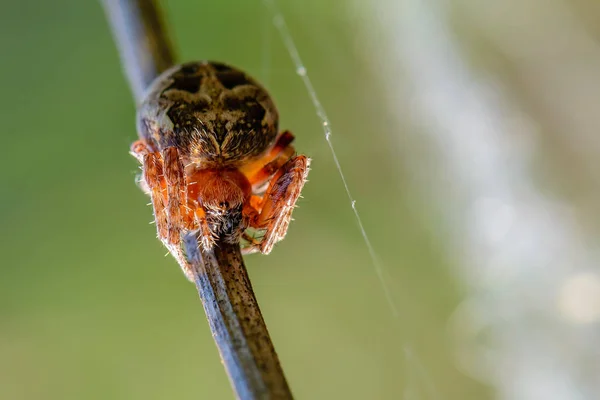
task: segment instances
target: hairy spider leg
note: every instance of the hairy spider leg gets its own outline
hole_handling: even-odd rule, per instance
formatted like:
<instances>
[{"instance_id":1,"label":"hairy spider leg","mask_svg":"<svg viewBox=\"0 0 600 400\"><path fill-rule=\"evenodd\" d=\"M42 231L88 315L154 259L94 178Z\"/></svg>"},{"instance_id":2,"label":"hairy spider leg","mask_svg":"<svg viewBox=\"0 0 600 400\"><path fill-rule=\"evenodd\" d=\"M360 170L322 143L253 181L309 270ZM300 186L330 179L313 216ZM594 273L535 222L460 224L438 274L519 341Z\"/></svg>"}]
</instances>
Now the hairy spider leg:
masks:
<instances>
[{"instance_id":1,"label":"hairy spider leg","mask_svg":"<svg viewBox=\"0 0 600 400\"><path fill-rule=\"evenodd\" d=\"M138 140L131 145L131 153L142 165L142 186L145 192L150 195L153 207L158 236L178 262L187 278L193 282L195 278L194 272L187 262L179 243L180 235L183 230L190 232L200 229L200 239L206 249L211 246L212 237L206 220L204 211L193 197L187 195L195 183L187 182L182 163L175 148L164 149L162 157L159 152L154 152L144 140Z\"/></svg>"},{"instance_id":2,"label":"hairy spider leg","mask_svg":"<svg viewBox=\"0 0 600 400\"><path fill-rule=\"evenodd\" d=\"M199 238L204 249L211 249L215 244L215 239L206 218L206 213L202 206L197 205L195 209L195 220L201 231Z\"/></svg>"},{"instance_id":3,"label":"hairy spider leg","mask_svg":"<svg viewBox=\"0 0 600 400\"><path fill-rule=\"evenodd\" d=\"M207 219L206 211L200 203L199 196L203 182L201 178L197 172L189 171L186 174L186 182L185 195L187 199L187 205L185 208L186 215L184 221L186 225L190 226L189 230L199 230L199 239L203 248L207 250L211 249L214 246L216 238L214 237Z\"/></svg>"},{"instance_id":4,"label":"hairy spider leg","mask_svg":"<svg viewBox=\"0 0 600 400\"><path fill-rule=\"evenodd\" d=\"M138 140L131 145L131 154L141 162L142 166L142 174L145 185L150 195L153 207L158 236L162 241L168 236L168 227L165 203L163 195L164 180L163 175L163 167L160 154L156 152L151 152L149 148L143 140Z\"/></svg>"},{"instance_id":5,"label":"hairy spider leg","mask_svg":"<svg viewBox=\"0 0 600 400\"><path fill-rule=\"evenodd\" d=\"M266 164L259 170L254 172L254 175L249 177L249 181L252 186L254 195L249 198L249 206L246 207L246 213L249 217L257 212L256 210L261 210L262 206L263 196L257 195L265 192L271 179L286 162L295 154L295 150L293 146L289 145L278 153L276 157ZM261 240L254 237L244 231L241 238L251 244L241 250L243 254L251 254L260 251L260 244ZM267 159L272 158L271 152Z\"/></svg>"},{"instance_id":6,"label":"hairy spider leg","mask_svg":"<svg viewBox=\"0 0 600 400\"><path fill-rule=\"evenodd\" d=\"M251 239L248 248L244 249L244 254L259 251L264 254L269 254L276 243L284 238L291 220L292 212L299 197L309 171L310 159L303 155L299 155L288 159L277 171L271 179L268 187L263 196L252 196L248 205L245 209L248 221L248 226L255 229L264 229L265 233L259 244Z\"/></svg>"},{"instance_id":7,"label":"hairy spider leg","mask_svg":"<svg viewBox=\"0 0 600 400\"><path fill-rule=\"evenodd\" d=\"M291 144L295 138L290 131L284 131L278 137L275 144L266 155L255 161L240 168L241 172L247 177L252 187L254 194L265 193L271 177L295 154L295 149ZM242 254L251 254L260 251L260 246L261 240L250 235L247 231L243 231L241 238L250 244L242 249ZM254 195L249 198L249 205L247 204L244 209L244 213L249 220L254 217L261 208L262 196Z\"/></svg>"},{"instance_id":8,"label":"hairy spider leg","mask_svg":"<svg viewBox=\"0 0 600 400\"><path fill-rule=\"evenodd\" d=\"M167 211L168 235L167 240L172 244L178 244L180 241L180 236L183 225L183 219L181 207L185 202L186 195L183 165L178 153L177 148L173 147L169 147L162 151L163 159L163 168L165 180L167 184Z\"/></svg>"}]
</instances>

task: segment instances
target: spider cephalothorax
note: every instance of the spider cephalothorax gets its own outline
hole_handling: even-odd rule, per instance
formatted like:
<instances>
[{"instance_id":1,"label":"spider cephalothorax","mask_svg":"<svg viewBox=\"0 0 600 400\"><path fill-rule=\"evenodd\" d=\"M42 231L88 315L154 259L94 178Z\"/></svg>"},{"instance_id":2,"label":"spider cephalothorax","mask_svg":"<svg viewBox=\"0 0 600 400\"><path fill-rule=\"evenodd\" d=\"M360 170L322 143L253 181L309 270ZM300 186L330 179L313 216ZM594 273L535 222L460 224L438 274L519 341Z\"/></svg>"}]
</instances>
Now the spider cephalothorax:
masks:
<instances>
[{"instance_id":1,"label":"spider cephalothorax","mask_svg":"<svg viewBox=\"0 0 600 400\"><path fill-rule=\"evenodd\" d=\"M141 162L143 172L140 182L144 190L151 196L159 238L177 259L188 277L192 280L192 274L183 256L180 246L181 234L199 230L201 245L209 251L218 239L238 244L242 239L245 243L244 252L249 253L259 251L268 255L275 243L284 237L291 218L291 214L306 179L310 160L302 155L295 156L292 145L293 135L288 132L278 133L278 113L269 95L263 87L241 71L223 64L208 62L192 62L172 67L159 76L150 87L138 109L137 124L140 139L132 144L131 153ZM247 228L262 232L262 237L256 238L246 233Z\"/></svg>"}]
</instances>

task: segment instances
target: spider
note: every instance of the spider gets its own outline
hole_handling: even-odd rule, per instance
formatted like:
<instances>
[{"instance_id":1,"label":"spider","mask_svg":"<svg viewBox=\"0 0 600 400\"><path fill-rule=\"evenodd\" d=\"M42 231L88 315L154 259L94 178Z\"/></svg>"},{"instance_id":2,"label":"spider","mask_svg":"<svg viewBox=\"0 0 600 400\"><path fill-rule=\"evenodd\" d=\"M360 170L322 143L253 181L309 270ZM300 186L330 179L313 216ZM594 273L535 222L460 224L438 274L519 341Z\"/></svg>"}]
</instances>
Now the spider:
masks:
<instances>
[{"instance_id":1,"label":"spider","mask_svg":"<svg viewBox=\"0 0 600 400\"><path fill-rule=\"evenodd\" d=\"M296 155L292 145L293 135L287 131L278 134L278 112L270 96L262 86L242 71L221 63L201 61L177 65L165 71L151 84L138 108L137 117L137 128L140 139L131 144L131 153L142 165L138 182L143 191L150 195L159 239L177 260L187 278L194 281L194 274L184 256L181 246L182 235L198 231L199 245L208 252L221 240L229 243L239 243L244 254L258 252L269 254L276 243L285 237L293 209L305 182L309 169L310 159L303 155Z\"/></svg>"}]
</instances>

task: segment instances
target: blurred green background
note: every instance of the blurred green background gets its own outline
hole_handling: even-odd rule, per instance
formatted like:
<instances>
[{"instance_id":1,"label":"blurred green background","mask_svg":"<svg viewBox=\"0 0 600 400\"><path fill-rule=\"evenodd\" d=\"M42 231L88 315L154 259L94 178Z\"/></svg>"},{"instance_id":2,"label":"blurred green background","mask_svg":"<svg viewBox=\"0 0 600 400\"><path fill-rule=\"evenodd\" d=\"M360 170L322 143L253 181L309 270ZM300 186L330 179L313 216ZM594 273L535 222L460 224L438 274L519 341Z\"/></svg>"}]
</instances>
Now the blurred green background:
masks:
<instances>
[{"instance_id":1,"label":"blurred green background","mask_svg":"<svg viewBox=\"0 0 600 400\"><path fill-rule=\"evenodd\" d=\"M137 166L127 149L135 138L134 107L100 3L88 0L27 1L0 4L0 42L2 46L0 114L3 136L0 179L0 399L228 399L233 397L194 287L184 279L176 263L156 239L147 197L133 184ZM447 322L471 289L454 266L456 258L436 210L415 186L415 170L399 161L405 156L436 158L423 142L405 139L411 127L394 125L395 111L387 106L386 84L407 76L390 74L391 54L372 55L380 42L378 24L365 15L366 3L343 1L279 1L310 76L333 125L332 140L379 260L398 315L393 314L364 242L310 99L261 2L240 0L207 1L171 0L162 2L171 36L181 60L216 59L242 68L266 84L279 106L282 128L295 132L297 150L313 157L313 168L287 237L270 256L252 255L245 259L262 310L294 394L300 399L482 399L494 397L492 383L470 377L456 364L454 340ZM470 63L511 76L502 58L487 51L486 43L454 14L452 21L460 38L471 46ZM374 35L365 43L365 31Z\"/></svg>"}]
</instances>

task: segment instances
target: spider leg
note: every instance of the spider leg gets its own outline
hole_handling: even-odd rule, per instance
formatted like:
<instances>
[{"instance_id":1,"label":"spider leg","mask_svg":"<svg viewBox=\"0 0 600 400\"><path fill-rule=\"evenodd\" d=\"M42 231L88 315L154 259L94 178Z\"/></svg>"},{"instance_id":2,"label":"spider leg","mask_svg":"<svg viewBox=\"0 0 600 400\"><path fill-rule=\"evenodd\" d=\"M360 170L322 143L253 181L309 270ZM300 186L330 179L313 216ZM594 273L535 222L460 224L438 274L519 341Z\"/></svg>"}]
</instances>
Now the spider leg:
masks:
<instances>
[{"instance_id":1,"label":"spider leg","mask_svg":"<svg viewBox=\"0 0 600 400\"><path fill-rule=\"evenodd\" d=\"M250 244L246 246L241 249L241 251L243 255L252 254L260 251L260 240L257 239L251 236L245 231L242 234L242 239L249 243Z\"/></svg>"},{"instance_id":2,"label":"spider leg","mask_svg":"<svg viewBox=\"0 0 600 400\"><path fill-rule=\"evenodd\" d=\"M142 163L142 175L140 181L142 187L151 197L158 234L159 238L179 263L185 275L190 281L194 281L194 273L187 261L180 246L180 234L182 230L191 231L198 229L195 209L198 205L193 204L187 195L187 186L181 161L175 148L164 149L163 154L153 151L144 140L138 140L131 145L131 154Z\"/></svg>"},{"instance_id":3,"label":"spider leg","mask_svg":"<svg viewBox=\"0 0 600 400\"><path fill-rule=\"evenodd\" d=\"M140 139L132 143L130 147L130 154L136 158L140 163L141 164L143 164L143 159L145 155L151 152L153 152L148 146L145 141Z\"/></svg>"},{"instance_id":4,"label":"spider leg","mask_svg":"<svg viewBox=\"0 0 600 400\"><path fill-rule=\"evenodd\" d=\"M185 208L185 224L190 226L189 230L199 230L199 238L202 245L205 250L210 250L214 245L215 241L207 219L206 212L205 210L199 201L199 191L201 183L198 181L198 177L192 173L186 175L186 199L187 205Z\"/></svg>"},{"instance_id":5,"label":"spider leg","mask_svg":"<svg viewBox=\"0 0 600 400\"><path fill-rule=\"evenodd\" d=\"M249 181L253 188L253 192L265 192L264 184L269 182L269 178L273 176L279 170L291 159L295 152L294 146L289 146L284 149L271 161L266 164L259 170L249 177Z\"/></svg>"},{"instance_id":6,"label":"spider leg","mask_svg":"<svg viewBox=\"0 0 600 400\"><path fill-rule=\"evenodd\" d=\"M276 172L271 179L268 187L260 202L256 195L251 198L249 206L244 209L249 228L264 229L265 233L259 244L252 244L245 250L246 254L257 250L264 254L270 253L275 243L283 239L287 231L295 204L299 197L309 171L310 159L302 155L291 158L282 166Z\"/></svg>"},{"instance_id":7,"label":"spider leg","mask_svg":"<svg viewBox=\"0 0 600 400\"><path fill-rule=\"evenodd\" d=\"M249 163L241 167L240 170L245 176L250 178L251 183L254 185L252 177L255 177L254 183L256 182L267 179L282 165L294 154L294 150L291 144L294 139L294 137L292 133L288 131L284 131L278 137L274 145L269 151L269 152L258 160ZM272 170L271 174L266 175L259 172L264 170L265 166L273 161L277 158L279 158L282 152L290 153L289 154L278 167Z\"/></svg>"},{"instance_id":8,"label":"spider leg","mask_svg":"<svg viewBox=\"0 0 600 400\"><path fill-rule=\"evenodd\" d=\"M202 245L205 250L211 250L215 243L215 238L214 238L209 225L206 218L206 213L202 206L198 205L195 210L195 220L199 227L200 231L200 241Z\"/></svg>"},{"instance_id":9,"label":"spider leg","mask_svg":"<svg viewBox=\"0 0 600 400\"><path fill-rule=\"evenodd\" d=\"M167 209L168 237L167 239L169 243L174 245L180 243L180 236L183 225L182 205L185 204L185 182L183 165L176 147L170 147L165 149L162 153L164 161L164 175L167 185Z\"/></svg>"},{"instance_id":10,"label":"spider leg","mask_svg":"<svg viewBox=\"0 0 600 400\"><path fill-rule=\"evenodd\" d=\"M163 173L163 167L160 154L156 152L152 152L143 140L137 140L131 147L131 154L141 162L142 166L142 178L143 186L150 195L153 207L158 236L163 242L167 237L168 227L165 209L165 203L163 193L164 180Z\"/></svg>"}]
</instances>

